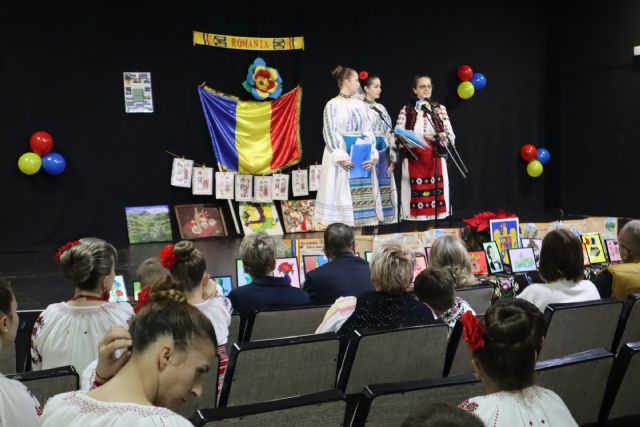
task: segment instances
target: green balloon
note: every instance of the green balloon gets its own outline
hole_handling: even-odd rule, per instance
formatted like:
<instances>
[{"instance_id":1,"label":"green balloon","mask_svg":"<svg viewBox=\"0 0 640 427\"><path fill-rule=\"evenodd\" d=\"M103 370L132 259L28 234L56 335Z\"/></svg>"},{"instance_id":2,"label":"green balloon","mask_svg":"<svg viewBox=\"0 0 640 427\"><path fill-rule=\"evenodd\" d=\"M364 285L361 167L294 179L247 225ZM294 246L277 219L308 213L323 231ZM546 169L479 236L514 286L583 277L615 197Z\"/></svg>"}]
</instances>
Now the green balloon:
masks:
<instances>
[{"instance_id":1,"label":"green balloon","mask_svg":"<svg viewBox=\"0 0 640 427\"><path fill-rule=\"evenodd\" d=\"M536 178L540 176L543 172L543 165L537 160L533 160L528 163L527 168L527 172L530 177Z\"/></svg>"},{"instance_id":2,"label":"green balloon","mask_svg":"<svg viewBox=\"0 0 640 427\"><path fill-rule=\"evenodd\" d=\"M24 154L19 158L18 162L18 166L21 172L27 175L32 175L36 173L40 170L42 163L41 157L33 152L29 152Z\"/></svg>"},{"instance_id":3,"label":"green balloon","mask_svg":"<svg viewBox=\"0 0 640 427\"><path fill-rule=\"evenodd\" d=\"M465 100L469 99L474 95L475 91L475 89L472 83L468 81L465 81L460 83L457 89L457 93L459 97Z\"/></svg>"}]
</instances>

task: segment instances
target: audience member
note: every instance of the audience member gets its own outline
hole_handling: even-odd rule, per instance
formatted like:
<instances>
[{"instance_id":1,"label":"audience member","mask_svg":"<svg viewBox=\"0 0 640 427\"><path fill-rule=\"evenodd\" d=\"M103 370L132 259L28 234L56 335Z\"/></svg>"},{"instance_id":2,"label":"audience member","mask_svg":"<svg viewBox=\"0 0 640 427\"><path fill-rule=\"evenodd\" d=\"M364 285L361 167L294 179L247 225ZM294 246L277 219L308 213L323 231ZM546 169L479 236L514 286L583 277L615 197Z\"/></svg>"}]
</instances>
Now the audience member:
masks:
<instances>
[{"instance_id":1,"label":"audience member","mask_svg":"<svg viewBox=\"0 0 640 427\"><path fill-rule=\"evenodd\" d=\"M444 403L434 403L427 407L421 407L408 416L401 425L401 427L484 427L485 425L479 418L459 408L448 405Z\"/></svg>"},{"instance_id":2,"label":"audience member","mask_svg":"<svg viewBox=\"0 0 640 427\"><path fill-rule=\"evenodd\" d=\"M359 328L380 327L397 327L432 323L437 321L429 308L414 297L410 292L415 263L415 257L408 247L399 241L385 241L375 249L371 264L371 281L375 290L365 294L361 297L341 297L329 308L316 333L322 333L336 331L344 342L349 338L351 331Z\"/></svg>"},{"instance_id":3,"label":"audience member","mask_svg":"<svg viewBox=\"0 0 640 427\"><path fill-rule=\"evenodd\" d=\"M605 269L594 279L594 283L598 290L601 297L604 298L614 296L620 299L625 299L630 294L640 292L640 220L632 220L623 226L618 235L619 250L623 263L610 265Z\"/></svg>"},{"instance_id":4,"label":"audience member","mask_svg":"<svg viewBox=\"0 0 640 427\"><path fill-rule=\"evenodd\" d=\"M306 279L304 285L304 290L309 293L310 299L313 304L332 304L339 297L351 296L360 297L365 293L373 290L371 283L371 271L367 261L355 255L355 234L350 226L340 223L333 223L324 231L324 252L330 262L306 274Z\"/></svg>"},{"instance_id":5,"label":"audience member","mask_svg":"<svg viewBox=\"0 0 640 427\"><path fill-rule=\"evenodd\" d=\"M136 315L129 328L132 340L131 355L128 362L105 384L88 392L78 391L58 395L48 400L43 413L43 427L55 426L76 427L90 425L96 427L119 425L152 426L181 426L186 427L191 425L186 419L165 408L174 408L184 403L187 399L201 395L204 375L211 369L216 350L215 330L207 317L189 303L179 283L167 280L155 286L151 292L151 303L147 305Z\"/></svg>"},{"instance_id":6,"label":"audience member","mask_svg":"<svg viewBox=\"0 0 640 427\"><path fill-rule=\"evenodd\" d=\"M98 357L97 347L98 343L113 324L127 327L127 322L134 314L130 304L126 303L109 302L109 293L113 285L117 260L117 250L109 243L97 238L84 238L78 241L69 242L57 251L56 260L61 264L63 275L75 287L75 296L68 301L49 305L36 320L32 335L31 359L33 371L67 365L72 365L81 373L89 363Z\"/></svg>"},{"instance_id":7,"label":"audience member","mask_svg":"<svg viewBox=\"0 0 640 427\"><path fill-rule=\"evenodd\" d=\"M140 280L141 289L136 298L136 305L134 308L134 312L138 312L142 305L144 305L139 302L148 300L152 284L156 281L161 281L170 273L161 264L159 258L155 257L151 257L141 263L136 272L139 282Z\"/></svg>"},{"instance_id":8,"label":"audience member","mask_svg":"<svg viewBox=\"0 0 640 427\"><path fill-rule=\"evenodd\" d=\"M469 311L475 314L475 312L466 301L455 295L455 279L451 270L441 270L429 268L420 273L416 278L414 284L414 291L417 297L431 309L434 315L448 325L450 334L454 327L460 316Z\"/></svg>"},{"instance_id":9,"label":"audience member","mask_svg":"<svg viewBox=\"0 0 640 427\"><path fill-rule=\"evenodd\" d=\"M448 270L454 279L456 288L461 287L483 284L484 282L479 281L473 274L471 259L464 243L460 238L454 235L447 235L436 238L430 251L429 262L431 267L441 270Z\"/></svg>"},{"instance_id":10,"label":"audience member","mask_svg":"<svg viewBox=\"0 0 640 427\"><path fill-rule=\"evenodd\" d=\"M276 259L276 251L274 239L263 233L246 236L242 241L240 248L240 255L245 270L253 279L250 284L233 290L228 294L234 308L241 315L241 330L243 329L247 319L253 310L264 308L279 308L308 305L310 296L303 290L293 287L282 278L273 276Z\"/></svg>"},{"instance_id":11,"label":"audience member","mask_svg":"<svg viewBox=\"0 0 640 427\"><path fill-rule=\"evenodd\" d=\"M508 301L500 301L488 309L481 324L471 312L465 313L461 318L464 328L463 336L473 354L472 363L476 376L482 381L486 394L468 399L458 406L477 416L487 425L498 427L506 427L526 425L543 427L554 426L577 426L570 412L560 397L552 391L533 385L533 378L537 352L542 342L533 310L524 308L521 303L515 304Z\"/></svg>"},{"instance_id":12,"label":"audience member","mask_svg":"<svg viewBox=\"0 0 640 427\"><path fill-rule=\"evenodd\" d=\"M543 240L540 257L539 268L540 277L547 283L538 283L527 286L517 297L530 301L543 313L548 304L557 303L564 303L596 300L600 298L599 294L594 284L588 280L584 280L584 263L582 243L578 237L567 229L557 229L548 233Z\"/></svg>"}]
</instances>

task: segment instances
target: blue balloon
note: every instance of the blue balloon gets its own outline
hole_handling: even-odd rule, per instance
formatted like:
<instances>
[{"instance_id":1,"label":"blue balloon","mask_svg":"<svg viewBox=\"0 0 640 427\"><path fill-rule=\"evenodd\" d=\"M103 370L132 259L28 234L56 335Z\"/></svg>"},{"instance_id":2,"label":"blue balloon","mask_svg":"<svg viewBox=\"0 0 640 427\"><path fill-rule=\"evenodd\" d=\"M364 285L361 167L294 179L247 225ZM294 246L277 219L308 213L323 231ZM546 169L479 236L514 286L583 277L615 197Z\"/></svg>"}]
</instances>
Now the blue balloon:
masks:
<instances>
[{"instance_id":1,"label":"blue balloon","mask_svg":"<svg viewBox=\"0 0 640 427\"><path fill-rule=\"evenodd\" d=\"M58 153L51 152L46 155L42 157L42 168L47 174L55 176L61 174L65 170L66 166L66 162L63 156Z\"/></svg>"},{"instance_id":2,"label":"blue balloon","mask_svg":"<svg viewBox=\"0 0 640 427\"><path fill-rule=\"evenodd\" d=\"M541 164L545 165L549 162L551 157L550 153L547 149L543 148L540 148L536 151L538 152L537 159Z\"/></svg>"},{"instance_id":3,"label":"blue balloon","mask_svg":"<svg viewBox=\"0 0 640 427\"><path fill-rule=\"evenodd\" d=\"M481 73L474 73L474 74L470 80L475 89L475 90L479 90L483 89L486 85L487 81L485 75Z\"/></svg>"}]
</instances>

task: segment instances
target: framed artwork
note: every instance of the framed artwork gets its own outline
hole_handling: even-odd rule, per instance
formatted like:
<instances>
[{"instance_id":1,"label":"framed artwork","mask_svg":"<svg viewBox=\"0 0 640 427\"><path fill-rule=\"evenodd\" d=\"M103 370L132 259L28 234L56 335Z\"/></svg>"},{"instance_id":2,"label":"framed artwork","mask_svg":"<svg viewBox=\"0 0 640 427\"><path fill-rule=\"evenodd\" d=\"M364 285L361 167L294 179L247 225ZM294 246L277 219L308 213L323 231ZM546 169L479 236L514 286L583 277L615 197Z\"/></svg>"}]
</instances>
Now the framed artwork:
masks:
<instances>
[{"instance_id":1,"label":"framed artwork","mask_svg":"<svg viewBox=\"0 0 640 427\"><path fill-rule=\"evenodd\" d=\"M530 247L533 249L536 262L536 265L539 266L540 253L542 244L542 239L532 238L522 238L521 241L521 247L525 248L526 247Z\"/></svg>"},{"instance_id":2,"label":"framed artwork","mask_svg":"<svg viewBox=\"0 0 640 427\"><path fill-rule=\"evenodd\" d=\"M308 170L304 169L300 169L298 170L293 170L292 173L293 186L292 187L293 197L303 196L308 196L309 192L308 187Z\"/></svg>"},{"instance_id":3,"label":"framed artwork","mask_svg":"<svg viewBox=\"0 0 640 427\"><path fill-rule=\"evenodd\" d=\"M272 200L288 200L289 180L289 174L274 174L272 181Z\"/></svg>"},{"instance_id":4,"label":"framed artwork","mask_svg":"<svg viewBox=\"0 0 640 427\"><path fill-rule=\"evenodd\" d=\"M129 243L134 244L139 243L172 241L173 239L169 214L169 205L158 205L155 206L125 207L125 212L127 224Z\"/></svg>"},{"instance_id":5,"label":"framed artwork","mask_svg":"<svg viewBox=\"0 0 640 427\"><path fill-rule=\"evenodd\" d=\"M272 201L272 176L254 176L254 197L253 201L257 203L270 202Z\"/></svg>"},{"instance_id":6,"label":"framed artwork","mask_svg":"<svg viewBox=\"0 0 640 427\"><path fill-rule=\"evenodd\" d=\"M183 187L188 188L192 186L192 178L193 160L191 160L180 158L174 158L172 163L171 184L172 186Z\"/></svg>"},{"instance_id":7,"label":"framed artwork","mask_svg":"<svg viewBox=\"0 0 640 427\"><path fill-rule=\"evenodd\" d=\"M309 191L317 191L319 187L320 176L321 170L321 165L310 165L309 170Z\"/></svg>"},{"instance_id":8,"label":"framed artwork","mask_svg":"<svg viewBox=\"0 0 640 427\"><path fill-rule=\"evenodd\" d=\"M520 243L519 226L519 218L504 218L506 219L490 220L490 232L491 240L496 242L499 251L501 255L503 264L509 264L508 249L518 248Z\"/></svg>"},{"instance_id":9,"label":"framed artwork","mask_svg":"<svg viewBox=\"0 0 640 427\"><path fill-rule=\"evenodd\" d=\"M281 206L284 228L287 233L306 232L310 232L315 230L313 222L315 200L311 199L306 200L293 200L281 201Z\"/></svg>"},{"instance_id":10,"label":"framed artwork","mask_svg":"<svg viewBox=\"0 0 640 427\"><path fill-rule=\"evenodd\" d=\"M216 172L215 175L216 199L234 199L234 180L235 174L230 172Z\"/></svg>"},{"instance_id":11,"label":"framed artwork","mask_svg":"<svg viewBox=\"0 0 640 427\"><path fill-rule=\"evenodd\" d=\"M488 266L489 272L493 274L498 273L504 272L504 268L499 251L497 245L495 241L491 241L489 242L483 242L483 248L488 262Z\"/></svg>"},{"instance_id":12,"label":"framed artwork","mask_svg":"<svg viewBox=\"0 0 640 427\"><path fill-rule=\"evenodd\" d=\"M372 261L373 256L373 252L371 251L366 251L364 252L365 256L365 260L369 263L373 262Z\"/></svg>"},{"instance_id":13,"label":"framed artwork","mask_svg":"<svg viewBox=\"0 0 640 427\"><path fill-rule=\"evenodd\" d=\"M113 285L110 291L109 302L128 302L128 298L123 275L115 275Z\"/></svg>"},{"instance_id":14,"label":"framed artwork","mask_svg":"<svg viewBox=\"0 0 640 427\"><path fill-rule=\"evenodd\" d=\"M487 275L489 274L486 256L484 251L473 251L468 253L470 257L472 266L472 271L474 275Z\"/></svg>"},{"instance_id":15,"label":"framed artwork","mask_svg":"<svg viewBox=\"0 0 640 427\"><path fill-rule=\"evenodd\" d=\"M227 275L228 276L211 276L211 280L213 280L215 284L220 286L223 292L223 296L228 296L232 289L232 277Z\"/></svg>"},{"instance_id":16,"label":"framed artwork","mask_svg":"<svg viewBox=\"0 0 640 427\"><path fill-rule=\"evenodd\" d=\"M197 195L213 195L213 169L205 167L197 167L193 169L192 194Z\"/></svg>"},{"instance_id":17,"label":"framed artwork","mask_svg":"<svg viewBox=\"0 0 640 427\"><path fill-rule=\"evenodd\" d=\"M414 273L412 281L412 286L415 280L415 279L421 272L427 268L427 264L425 255L419 254L415 256L415 258L416 263L415 264Z\"/></svg>"},{"instance_id":18,"label":"framed artwork","mask_svg":"<svg viewBox=\"0 0 640 427\"><path fill-rule=\"evenodd\" d=\"M126 113L153 113L154 109L153 104L151 80L151 72L124 72L123 75L124 91L125 109Z\"/></svg>"},{"instance_id":19,"label":"framed artwork","mask_svg":"<svg viewBox=\"0 0 640 427\"><path fill-rule=\"evenodd\" d=\"M134 301L138 301L138 295L142 288L141 282L139 281L133 281L132 283L133 295Z\"/></svg>"},{"instance_id":20,"label":"framed artwork","mask_svg":"<svg viewBox=\"0 0 640 427\"><path fill-rule=\"evenodd\" d=\"M295 257L287 257L285 258L276 258L276 263L274 273L274 277L281 277L285 279L292 287L301 288L301 282L298 263L298 259Z\"/></svg>"},{"instance_id":21,"label":"framed artwork","mask_svg":"<svg viewBox=\"0 0 640 427\"><path fill-rule=\"evenodd\" d=\"M276 235L281 236L284 234L280 220L274 203L239 203L239 215L245 236L262 232L271 235Z\"/></svg>"},{"instance_id":22,"label":"framed artwork","mask_svg":"<svg viewBox=\"0 0 640 427\"><path fill-rule=\"evenodd\" d=\"M605 243L609 257L609 262L614 263L621 262L622 260L619 250L619 244L617 240L615 239L606 239Z\"/></svg>"},{"instance_id":23,"label":"framed artwork","mask_svg":"<svg viewBox=\"0 0 640 427\"><path fill-rule=\"evenodd\" d=\"M303 270L305 275L311 271L319 267L328 263L328 258L324 255L303 255Z\"/></svg>"},{"instance_id":24,"label":"framed artwork","mask_svg":"<svg viewBox=\"0 0 640 427\"><path fill-rule=\"evenodd\" d=\"M580 236L581 240L585 244L587 251L588 257L591 264L595 264L606 263L607 261L605 253L599 233L585 233Z\"/></svg>"},{"instance_id":25,"label":"framed artwork","mask_svg":"<svg viewBox=\"0 0 640 427\"><path fill-rule=\"evenodd\" d=\"M591 265L591 262L590 262L588 253L586 245L583 243L582 242L583 252L584 265L587 266Z\"/></svg>"},{"instance_id":26,"label":"framed artwork","mask_svg":"<svg viewBox=\"0 0 640 427\"><path fill-rule=\"evenodd\" d=\"M529 272L537 270L534 253L532 248L528 247L526 248L522 248L508 249L508 256L511 262L512 273L522 273Z\"/></svg>"},{"instance_id":27,"label":"framed artwork","mask_svg":"<svg viewBox=\"0 0 640 427\"><path fill-rule=\"evenodd\" d=\"M197 204L189 205L176 205L174 208L179 229L181 239L193 240L210 237L228 236L228 234L222 210L221 208L213 205Z\"/></svg>"},{"instance_id":28,"label":"framed artwork","mask_svg":"<svg viewBox=\"0 0 640 427\"><path fill-rule=\"evenodd\" d=\"M431 248L430 246L427 246L424 248L428 264L430 264Z\"/></svg>"},{"instance_id":29,"label":"framed artwork","mask_svg":"<svg viewBox=\"0 0 640 427\"><path fill-rule=\"evenodd\" d=\"M235 200L239 202L249 202L253 200L253 179L251 175L235 175Z\"/></svg>"},{"instance_id":30,"label":"framed artwork","mask_svg":"<svg viewBox=\"0 0 640 427\"><path fill-rule=\"evenodd\" d=\"M237 286L238 288L249 284L252 282L252 276L245 272L242 260L240 259L236 259L236 272Z\"/></svg>"}]
</instances>

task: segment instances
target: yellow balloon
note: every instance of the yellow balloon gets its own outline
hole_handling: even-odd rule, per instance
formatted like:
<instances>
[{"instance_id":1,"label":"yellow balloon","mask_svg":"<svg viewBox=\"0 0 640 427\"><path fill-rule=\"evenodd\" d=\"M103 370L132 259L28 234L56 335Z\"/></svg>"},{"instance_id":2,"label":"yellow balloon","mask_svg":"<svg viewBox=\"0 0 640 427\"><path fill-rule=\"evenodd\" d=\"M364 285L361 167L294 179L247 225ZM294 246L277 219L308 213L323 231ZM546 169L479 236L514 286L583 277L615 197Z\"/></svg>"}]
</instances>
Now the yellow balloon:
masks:
<instances>
[{"instance_id":1,"label":"yellow balloon","mask_svg":"<svg viewBox=\"0 0 640 427\"><path fill-rule=\"evenodd\" d=\"M530 162L529 162L527 166L527 172L530 177L538 178L543 172L543 165L538 160L534 160Z\"/></svg>"},{"instance_id":2,"label":"yellow balloon","mask_svg":"<svg viewBox=\"0 0 640 427\"><path fill-rule=\"evenodd\" d=\"M457 89L457 93L459 97L465 100L469 99L474 95L475 91L475 89L472 83L468 81L465 81L460 83Z\"/></svg>"},{"instance_id":3,"label":"yellow balloon","mask_svg":"<svg viewBox=\"0 0 640 427\"><path fill-rule=\"evenodd\" d=\"M29 152L24 154L19 158L18 162L18 166L21 172L27 175L32 175L36 173L40 170L42 163L41 157L33 152Z\"/></svg>"}]
</instances>

